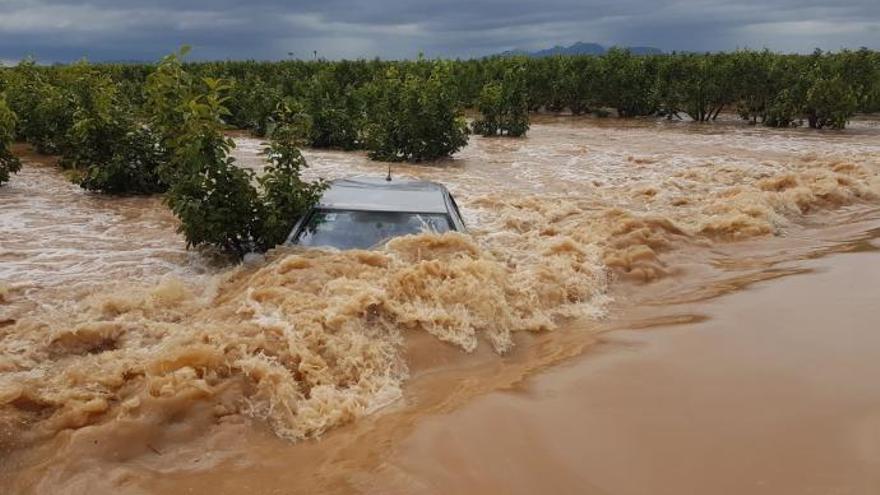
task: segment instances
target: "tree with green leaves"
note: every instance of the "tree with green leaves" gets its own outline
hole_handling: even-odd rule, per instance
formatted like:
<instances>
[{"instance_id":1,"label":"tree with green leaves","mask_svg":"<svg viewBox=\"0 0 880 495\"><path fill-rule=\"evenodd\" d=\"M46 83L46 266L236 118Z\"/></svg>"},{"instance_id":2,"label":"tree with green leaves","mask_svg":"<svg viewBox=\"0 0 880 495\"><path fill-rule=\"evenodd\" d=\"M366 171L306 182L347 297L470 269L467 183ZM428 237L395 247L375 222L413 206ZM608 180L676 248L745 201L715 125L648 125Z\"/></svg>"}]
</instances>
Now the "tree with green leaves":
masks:
<instances>
[{"instance_id":1,"label":"tree with green leaves","mask_svg":"<svg viewBox=\"0 0 880 495\"><path fill-rule=\"evenodd\" d=\"M619 117L623 118L650 115L654 114L658 110L656 60L649 57L635 56L628 50L613 48L602 58L605 68L604 92L603 99L609 106L616 109Z\"/></svg>"},{"instance_id":2,"label":"tree with green leaves","mask_svg":"<svg viewBox=\"0 0 880 495\"><path fill-rule=\"evenodd\" d=\"M221 94L229 86L218 80L205 81L204 93L193 91L184 99L181 108L182 126L172 130L173 135L165 137L165 141L173 144L169 151L169 162L162 175L171 184L164 200L181 222L179 229L185 236L188 247L212 246L239 257L254 249L259 212L257 190L252 186L253 172L236 166L234 158L229 155L235 143L222 134L220 115L224 113Z\"/></svg>"},{"instance_id":3,"label":"tree with green leaves","mask_svg":"<svg viewBox=\"0 0 880 495\"><path fill-rule=\"evenodd\" d=\"M281 90L253 74L248 74L242 79L234 81L227 102L230 123L239 128L248 129L259 138L267 135L271 115L282 97Z\"/></svg>"},{"instance_id":4,"label":"tree with green leaves","mask_svg":"<svg viewBox=\"0 0 880 495\"><path fill-rule=\"evenodd\" d=\"M130 119L130 115L119 115L114 123L118 126L117 137L112 143L112 152L103 160L90 162L84 170L79 182L84 189L112 194L148 194L162 192L167 189L167 183L162 180L158 172L168 159L167 155L158 144L159 137L151 128Z\"/></svg>"},{"instance_id":5,"label":"tree with green leaves","mask_svg":"<svg viewBox=\"0 0 880 495\"><path fill-rule=\"evenodd\" d=\"M822 75L817 78L807 91L806 98L804 105L809 126L818 129L824 128L843 129L858 107L858 97L852 86L839 75L829 76Z\"/></svg>"},{"instance_id":6,"label":"tree with green leaves","mask_svg":"<svg viewBox=\"0 0 880 495\"><path fill-rule=\"evenodd\" d=\"M14 155L10 149L10 145L14 142L17 117L7 104L3 95L0 93L0 185L10 180L11 174L16 173L21 169L21 164L18 158Z\"/></svg>"},{"instance_id":7,"label":"tree with green leaves","mask_svg":"<svg viewBox=\"0 0 880 495\"><path fill-rule=\"evenodd\" d=\"M779 82L774 79L772 72L773 56L767 49L761 52L747 51L736 52L733 57L731 71L732 75L733 95L736 102L736 110L740 117L754 125L764 121L767 116L768 108L776 92L776 86Z\"/></svg>"},{"instance_id":8,"label":"tree with green leaves","mask_svg":"<svg viewBox=\"0 0 880 495\"><path fill-rule=\"evenodd\" d=\"M289 119L282 111L273 131L273 143L269 148L270 165L263 176L257 179L254 172L237 166L230 153L234 145L233 140L223 135L223 117L229 114L224 105L230 85L226 80L212 78L195 78L185 71L181 61L186 49L165 58L148 80L147 93L154 112L151 121L162 137L169 159L168 165L162 170L162 177L171 185L164 200L181 222L179 229L185 236L188 247L214 247L241 259L249 251L269 249L283 240L282 231L291 226L318 198L323 183L312 184L302 181L299 174L306 163L296 147L302 137L304 120Z\"/></svg>"},{"instance_id":9,"label":"tree with green leaves","mask_svg":"<svg viewBox=\"0 0 880 495\"><path fill-rule=\"evenodd\" d=\"M809 82L804 76L806 71L807 63L799 57L776 56L770 64L771 95L762 117L763 124L770 127L788 127L800 125L803 112L803 103Z\"/></svg>"},{"instance_id":10,"label":"tree with green leaves","mask_svg":"<svg viewBox=\"0 0 880 495\"><path fill-rule=\"evenodd\" d=\"M507 136L516 137L525 135L529 127L528 100L526 90L525 68L521 66L514 66L507 69L502 80L489 82L483 88L478 101L478 109L482 115L472 123L473 132L487 137L496 136Z\"/></svg>"},{"instance_id":11,"label":"tree with green leaves","mask_svg":"<svg viewBox=\"0 0 880 495\"><path fill-rule=\"evenodd\" d=\"M66 148L65 138L72 123L75 108L70 89L59 80L65 68L49 69L37 66L35 61L29 59L21 62L7 74L5 92L8 105L18 117L17 122L16 135L35 147L38 152L52 154L62 153Z\"/></svg>"},{"instance_id":12,"label":"tree with green leaves","mask_svg":"<svg viewBox=\"0 0 880 495\"><path fill-rule=\"evenodd\" d=\"M571 57L567 65L567 71L561 75L564 105L570 110L573 115L578 115L589 112L598 112L603 103L601 98L606 67L601 58L592 56Z\"/></svg>"},{"instance_id":13,"label":"tree with green leaves","mask_svg":"<svg viewBox=\"0 0 880 495\"><path fill-rule=\"evenodd\" d=\"M377 160L422 162L448 157L463 147L467 142L467 125L460 108L451 75L449 62L439 61L429 63L421 61L422 66L415 65L405 72L396 67L389 68L383 75L372 82L367 89L368 112L365 133L365 143L371 158Z\"/></svg>"},{"instance_id":14,"label":"tree with green leaves","mask_svg":"<svg viewBox=\"0 0 880 495\"><path fill-rule=\"evenodd\" d=\"M262 175L257 179L261 189L259 232L256 241L258 249L266 250L284 242L295 224L320 198L327 185L323 180L308 182L302 179L301 173L308 165L299 148L306 143L310 133L311 119L296 108L282 102L275 113L275 124L268 147L264 151L270 164L265 167Z\"/></svg>"},{"instance_id":15,"label":"tree with green leaves","mask_svg":"<svg viewBox=\"0 0 880 495\"><path fill-rule=\"evenodd\" d=\"M809 82L802 103L802 108L809 126L818 129L824 128L843 129L858 107L862 82L855 79L843 78L847 71L842 57L836 57L817 51L810 57L811 63L809 68L802 78Z\"/></svg>"},{"instance_id":16,"label":"tree with green leaves","mask_svg":"<svg viewBox=\"0 0 880 495\"><path fill-rule=\"evenodd\" d=\"M361 91L349 82L343 71L332 66L321 70L309 79L305 87L303 100L306 111L311 118L312 123L309 142L311 146L319 148L339 148L347 150L359 149L362 144L361 130L365 117L365 109Z\"/></svg>"},{"instance_id":17,"label":"tree with green leaves","mask_svg":"<svg viewBox=\"0 0 880 495\"><path fill-rule=\"evenodd\" d=\"M119 92L119 88L109 75L83 61L69 67L64 76L75 108L71 125L66 134L64 141L66 145L61 162L65 167L80 170L79 183L85 189L115 194L146 194L164 191L167 185L159 178L158 170L166 158L158 143L158 136L138 120L135 109Z\"/></svg>"},{"instance_id":18,"label":"tree with green leaves","mask_svg":"<svg viewBox=\"0 0 880 495\"><path fill-rule=\"evenodd\" d=\"M725 106L734 102L732 83L734 75L731 70L730 56L724 54L686 54L661 60L658 81L658 96L666 115L676 115L680 112L687 114L693 121L704 122L715 120Z\"/></svg>"}]
</instances>

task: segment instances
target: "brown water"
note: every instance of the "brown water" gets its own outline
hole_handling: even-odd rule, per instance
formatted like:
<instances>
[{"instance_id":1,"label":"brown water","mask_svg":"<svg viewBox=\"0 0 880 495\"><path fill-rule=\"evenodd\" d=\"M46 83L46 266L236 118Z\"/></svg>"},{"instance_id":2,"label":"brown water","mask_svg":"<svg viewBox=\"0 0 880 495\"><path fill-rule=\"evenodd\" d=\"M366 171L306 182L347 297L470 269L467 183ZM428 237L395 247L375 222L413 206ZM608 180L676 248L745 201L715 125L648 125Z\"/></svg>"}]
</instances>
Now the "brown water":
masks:
<instances>
[{"instance_id":1,"label":"brown water","mask_svg":"<svg viewBox=\"0 0 880 495\"><path fill-rule=\"evenodd\" d=\"M724 299L630 312L617 326L627 329L603 335L602 342L581 359L509 389L484 395L451 412L425 418L395 443L375 474L367 472L346 473L344 479L364 478L358 485L373 493L513 493L670 494L693 493L736 494L871 494L880 492L880 387L874 378L880 370L880 315L876 312L880 282L880 245L875 241L869 252L788 264L803 274L767 283L759 283Z\"/></svg>"},{"instance_id":2,"label":"brown water","mask_svg":"<svg viewBox=\"0 0 880 495\"><path fill-rule=\"evenodd\" d=\"M23 145L13 150L21 156L27 165L0 193L0 284L18 304L11 307L0 306L0 320L15 318L23 309L32 310L35 306L67 305L83 295L105 286L128 280L154 281L162 274L173 273L188 277L203 271L204 262L194 253L187 252L175 230L177 222L168 209L162 206L160 197L113 198L89 193L69 182L55 166L54 160L33 154Z\"/></svg>"},{"instance_id":3,"label":"brown water","mask_svg":"<svg viewBox=\"0 0 880 495\"><path fill-rule=\"evenodd\" d=\"M51 168L32 163L0 192L0 225L11 234L0 247L4 305L0 312L0 474L19 492L118 490L156 492L227 489L381 491L500 490L554 478L561 487L644 493L644 485L617 483L613 478L587 477L541 443L558 436L559 417L590 406L562 379L551 387L572 400L505 407L498 414L467 417L465 412L535 372L590 349L600 332L632 320L645 306L658 313L642 317L640 325L700 321L699 311L675 313L681 306L767 279L806 270L807 259L859 241L871 227L880 190L880 130L868 120L845 132L777 131L731 124L714 126L545 118L522 140L476 139L453 160L433 167L395 165L395 174L444 181L462 204L472 236L427 234L396 240L381 252L279 252L234 270L222 271L183 249L173 221L154 198L108 199L81 192ZM359 173L382 174L384 167L354 153L308 152L313 174L331 178ZM237 155L246 166L259 167L258 141L240 137ZM480 453L494 460L540 458L533 471L474 459ZM468 447L482 428L515 442ZM843 304L830 307L862 322L876 322L865 303L860 313ZM619 454L616 460L640 473L654 470L644 459ZM596 428L579 424L566 429L587 445ZM607 389L627 386L585 365L580 374L604 376ZM644 427L645 442L663 439L658 423ZM456 445L433 452L438 430ZM713 377L708 357L692 375ZM870 293L872 279L866 275L860 292ZM633 401L631 408L644 411L651 404ZM463 416L431 417L461 409ZM291 443L325 433L323 440ZM835 338L816 330L817 340Z\"/></svg>"}]
</instances>

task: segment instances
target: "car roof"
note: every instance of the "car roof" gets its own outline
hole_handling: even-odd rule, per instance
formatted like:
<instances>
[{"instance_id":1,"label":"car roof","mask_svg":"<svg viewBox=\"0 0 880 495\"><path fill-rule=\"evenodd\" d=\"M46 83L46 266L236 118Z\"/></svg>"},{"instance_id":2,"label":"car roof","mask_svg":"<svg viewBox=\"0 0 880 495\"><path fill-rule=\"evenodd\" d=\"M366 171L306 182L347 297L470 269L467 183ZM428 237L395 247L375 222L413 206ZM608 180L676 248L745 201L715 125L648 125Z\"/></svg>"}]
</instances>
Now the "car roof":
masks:
<instances>
[{"instance_id":1,"label":"car roof","mask_svg":"<svg viewBox=\"0 0 880 495\"><path fill-rule=\"evenodd\" d=\"M366 211L394 211L420 213L447 213L446 195L447 191L445 187L434 182L402 179L394 179L388 182L385 178L363 177L354 177L331 181L330 186L324 193L317 207L325 209L357 210Z\"/></svg>"}]
</instances>

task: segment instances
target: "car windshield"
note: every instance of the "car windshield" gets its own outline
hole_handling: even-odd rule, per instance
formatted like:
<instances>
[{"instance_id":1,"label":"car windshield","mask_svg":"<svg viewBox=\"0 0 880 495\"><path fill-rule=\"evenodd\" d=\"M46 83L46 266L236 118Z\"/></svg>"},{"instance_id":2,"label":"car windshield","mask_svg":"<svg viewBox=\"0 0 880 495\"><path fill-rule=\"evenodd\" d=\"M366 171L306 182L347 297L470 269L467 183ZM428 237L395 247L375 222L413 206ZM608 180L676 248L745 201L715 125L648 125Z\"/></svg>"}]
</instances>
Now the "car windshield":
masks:
<instances>
[{"instance_id":1,"label":"car windshield","mask_svg":"<svg viewBox=\"0 0 880 495\"><path fill-rule=\"evenodd\" d=\"M453 229L448 215L440 213L418 213L340 210L317 210L312 215L297 237L294 243L305 246L329 246L341 249L367 249L378 245L394 237L425 232L443 233Z\"/></svg>"}]
</instances>

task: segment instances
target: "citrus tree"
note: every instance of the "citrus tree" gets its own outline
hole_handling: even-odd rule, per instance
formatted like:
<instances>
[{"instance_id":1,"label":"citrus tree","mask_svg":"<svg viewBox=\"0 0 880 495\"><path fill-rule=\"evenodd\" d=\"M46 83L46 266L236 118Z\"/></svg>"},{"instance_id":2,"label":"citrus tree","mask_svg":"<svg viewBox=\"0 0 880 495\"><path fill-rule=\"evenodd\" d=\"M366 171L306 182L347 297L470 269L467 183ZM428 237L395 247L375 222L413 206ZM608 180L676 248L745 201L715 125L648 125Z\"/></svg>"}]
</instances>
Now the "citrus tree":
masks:
<instances>
[{"instance_id":1,"label":"citrus tree","mask_svg":"<svg viewBox=\"0 0 880 495\"><path fill-rule=\"evenodd\" d=\"M0 185L8 181L11 174L16 173L20 170L21 164L18 158L11 152L10 147L15 138L16 117L7 104L2 94L0 94Z\"/></svg>"},{"instance_id":2,"label":"citrus tree","mask_svg":"<svg viewBox=\"0 0 880 495\"><path fill-rule=\"evenodd\" d=\"M257 180L261 188L260 214L256 242L258 249L266 250L284 242L298 219L308 211L310 207L318 201L327 184L322 180L308 182L302 179L301 173L308 165L299 148L306 143L310 134L311 118L300 111L297 106L282 102L276 110L274 118L275 122L270 142L264 151L269 162Z\"/></svg>"},{"instance_id":3,"label":"citrus tree","mask_svg":"<svg viewBox=\"0 0 880 495\"><path fill-rule=\"evenodd\" d=\"M734 102L732 82L735 76L731 70L732 64L729 56L725 54L684 54L684 55L663 59L660 63L657 89L659 101L668 115L676 115L682 111L693 120L699 122L706 122L715 119L725 106Z\"/></svg>"},{"instance_id":4,"label":"citrus tree","mask_svg":"<svg viewBox=\"0 0 880 495\"><path fill-rule=\"evenodd\" d=\"M107 74L84 62L80 62L69 67L63 75L74 108L71 124L65 135L62 165L80 171L80 185L86 189L115 194L151 193L164 191L166 184L158 177L158 169L164 163L165 155L158 144L158 136L138 119L135 108L120 93L117 83Z\"/></svg>"},{"instance_id":5,"label":"citrus tree","mask_svg":"<svg viewBox=\"0 0 880 495\"><path fill-rule=\"evenodd\" d=\"M65 136L72 123L75 107L69 90L58 81L62 69L51 69L37 66L35 60L24 60L9 73L6 79L6 101L17 117L16 136L32 144L39 153L62 153L66 148Z\"/></svg>"},{"instance_id":6,"label":"citrus tree","mask_svg":"<svg viewBox=\"0 0 880 495\"><path fill-rule=\"evenodd\" d=\"M179 229L185 236L188 247L213 247L239 258L248 252L268 249L283 240L282 232L294 223L318 197L324 185L307 183L299 177L305 162L296 146L304 133L301 121L289 118L283 112L273 132L273 143L269 148L270 165L258 180L253 171L237 166L230 152L235 146L234 141L223 134L223 117L229 114L224 104L231 86L225 79L192 77L184 68L180 58L186 54L186 49L165 58L147 82L147 94L153 113L149 122L162 134L160 140L168 155L168 162L160 173L170 186L165 198L166 202L181 222Z\"/></svg>"},{"instance_id":7,"label":"citrus tree","mask_svg":"<svg viewBox=\"0 0 880 495\"><path fill-rule=\"evenodd\" d=\"M862 83L851 70L847 71L846 58L830 56L817 51L811 58L811 65L805 77L810 83L805 92L802 104L803 112L811 128L825 128L842 129L858 109ZM851 77L844 77L849 71Z\"/></svg>"},{"instance_id":8,"label":"citrus tree","mask_svg":"<svg viewBox=\"0 0 880 495\"><path fill-rule=\"evenodd\" d=\"M632 55L629 51L613 48L603 58L604 69L603 100L608 106L616 109L619 117L630 117L650 115L656 112L658 108L655 59Z\"/></svg>"},{"instance_id":9,"label":"citrus tree","mask_svg":"<svg viewBox=\"0 0 880 495\"><path fill-rule=\"evenodd\" d=\"M487 137L492 136L523 136L528 131L529 125L528 103L525 70L523 66L513 66L506 71L502 80L489 82L483 87L478 102L478 109L482 115L471 124L474 132Z\"/></svg>"},{"instance_id":10,"label":"citrus tree","mask_svg":"<svg viewBox=\"0 0 880 495\"><path fill-rule=\"evenodd\" d=\"M253 74L248 74L244 78L234 81L227 102L227 106L229 110L229 122L237 127L251 130L256 136L263 137L267 135L270 118L282 95L279 89Z\"/></svg>"},{"instance_id":11,"label":"citrus tree","mask_svg":"<svg viewBox=\"0 0 880 495\"><path fill-rule=\"evenodd\" d=\"M361 130L364 124L365 116L364 102L360 91L353 84L349 83L339 69L332 67L321 70L309 79L305 87L303 100L306 112L311 118L312 124L309 133L309 145L320 148L339 148L347 150L359 149L362 145Z\"/></svg>"},{"instance_id":12,"label":"citrus tree","mask_svg":"<svg viewBox=\"0 0 880 495\"><path fill-rule=\"evenodd\" d=\"M460 108L451 75L449 62L438 61L432 63L423 75L412 69L405 72L394 66L370 84L366 91L368 104L367 121L365 129L365 143L371 158L376 160L421 162L447 157L462 148L467 142L467 126Z\"/></svg>"}]
</instances>

